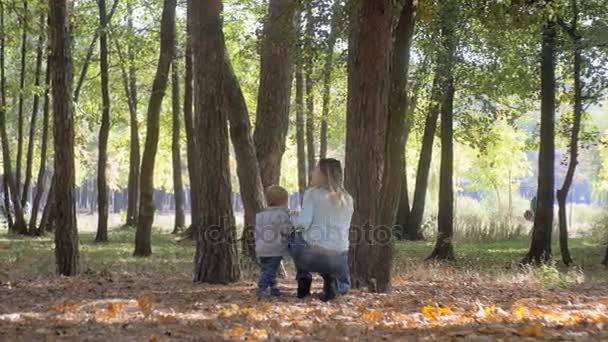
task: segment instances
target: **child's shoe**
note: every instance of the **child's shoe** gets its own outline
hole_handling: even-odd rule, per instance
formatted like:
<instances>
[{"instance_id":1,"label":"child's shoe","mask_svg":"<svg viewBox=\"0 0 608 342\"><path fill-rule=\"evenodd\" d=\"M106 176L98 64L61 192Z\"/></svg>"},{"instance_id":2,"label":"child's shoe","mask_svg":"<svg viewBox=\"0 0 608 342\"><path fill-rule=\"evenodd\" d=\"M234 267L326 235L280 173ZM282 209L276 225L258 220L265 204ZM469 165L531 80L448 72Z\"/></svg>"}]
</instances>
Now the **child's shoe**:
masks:
<instances>
[{"instance_id":1,"label":"child's shoe","mask_svg":"<svg viewBox=\"0 0 608 342\"><path fill-rule=\"evenodd\" d=\"M311 285L312 283L312 279L299 279L298 281L297 298L302 299L308 296L310 296Z\"/></svg>"},{"instance_id":2,"label":"child's shoe","mask_svg":"<svg viewBox=\"0 0 608 342\"><path fill-rule=\"evenodd\" d=\"M258 300L261 300L269 296L270 294L268 289L257 288L257 296Z\"/></svg>"},{"instance_id":3,"label":"child's shoe","mask_svg":"<svg viewBox=\"0 0 608 342\"><path fill-rule=\"evenodd\" d=\"M270 289L270 295L276 297L280 297L282 294L279 288L274 287Z\"/></svg>"}]
</instances>

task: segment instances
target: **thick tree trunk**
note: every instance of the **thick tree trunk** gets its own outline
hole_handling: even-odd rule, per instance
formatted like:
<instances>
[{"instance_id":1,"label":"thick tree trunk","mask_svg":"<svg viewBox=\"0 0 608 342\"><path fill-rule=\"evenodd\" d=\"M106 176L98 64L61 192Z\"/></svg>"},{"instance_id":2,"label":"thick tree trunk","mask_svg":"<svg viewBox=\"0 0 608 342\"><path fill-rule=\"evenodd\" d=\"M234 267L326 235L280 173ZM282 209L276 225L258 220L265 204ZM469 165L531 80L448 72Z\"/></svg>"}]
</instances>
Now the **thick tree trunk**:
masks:
<instances>
[{"instance_id":1,"label":"thick tree trunk","mask_svg":"<svg viewBox=\"0 0 608 342\"><path fill-rule=\"evenodd\" d=\"M28 2L27 0L23 0L23 12L21 17L22 27L21 55L20 86L19 90L18 109L17 143L16 168L15 173L15 177L17 196L20 196L20 192L22 172L23 146L24 140L23 130L24 128L24 115L25 93L25 87L27 63L26 59L27 55L28 25L28 19L29 15Z\"/></svg>"},{"instance_id":2,"label":"thick tree trunk","mask_svg":"<svg viewBox=\"0 0 608 342\"><path fill-rule=\"evenodd\" d=\"M108 242L108 213L109 209L108 202L108 188L106 172L108 155L107 151L110 128L110 111L109 76L108 53L107 22L106 4L105 0L98 0L100 29L99 39L100 45L100 63L101 91L102 111L98 145L97 183L98 201L98 221L97 232L95 242Z\"/></svg>"},{"instance_id":3,"label":"thick tree trunk","mask_svg":"<svg viewBox=\"0 0 608 342\"><path fill-rule=\"evenodd\" d=\"M194 104L195 152L193 169L197 178L192 191L196 193L197 207L206 210L193 212L193 225L197 231L197 246L195 258L194 281L209 283L228 283L238 281L240 274L238 252L236 244L236 227L231 202L231 187L229 161L229 144L227 118L225 111L226 87L227 82L225 68L220 67L226 62L224 39L222 28L222 0L198 0L191 2L192 47L193 51Z\"/></svg>"},{"instance_id":4,"label":"thick tree trunk","mask_svg":"<svg viewBox=\"0 0 608 342\"><path fill-rule=\"evenodd\" d=\"M334 57L334 50L338 34L338 26L340 22L342 13L341 7L342 5L341 1L335 0L333 4L331 12L332 18L330 30L326 43L327 45L323 75L322 115L321 119L320 138L320 149L319 158L322 159L327 157L328 136L328 120L331 101L331 87Z\"/></svg>"},{"instance_id":5,"label":"thick tree trunk","mask_svg":"<svg viewBox=\"0 0 608 342\"><path fill-rule=\"evenodd\" d=\"M428 259L447 260L454 260L455 257L452 243L453 237L454 204L453 175L453 162L454 158L453 149L453 114L454 88L453 79L449 79L445 88L444 98L442 106L441 121L441 156L440 179L439 201L438 224L438 234L435 247ZM446 77L451 77L447 74Z\"/></svg>"},{"instance_id":6,"label":"thick tree trunk","mask_svg":"<svg viewBox=\"0 0 608 342\"><path fill-rule=\"evenodd\" d=\"M79 274L79 244L74 197L75 176L74 153L74 120L73 105L71 100L72 88L72 70L71 37L66 0L49 0L49 26L50 56L54 133L55 159L55 168L53 200L55 211L54 223L56 224L55 235L55 254L58 274L66 276L73 276Z\"/></svg>"},{"instance_id":7,"label":"thick tree trunk","mask_svg":"<svg viewBox=\"0 0 608 342\"><path fill-rule=\"evenodd\" d=\"M306 138L307 152L308 174L308 181L311 181L312 172L316 166L315 135L314 102L314 81L313 77L314 67L313 44L315 24L315 20L312 11L312 4L308 4L306 10L306 28L304 38L303 61L304 65L305 81L306 113Z\"/></svg>"},{"instance_id":8,"label":"thick tree trunk","mask_svg":"<svg viewBox=\"0 0 608 342\"><path fill-rule=\"evenodd\" d=\"M10 215L10 208L12 207L14 215L12 225L8 225L11 231L21 234L27 234L27 228L21 203L18 193L18 186L15 182L13 175L9 142L6 125L6 95L5 52L6 40L4 18L4 6L0 2L0 27L2 30L0 37L0 89L1 93L0 116L0 142L1 142L4 177L7 184L8 192L5 188L5 206Z\"/></svg>"},{"instance_id":9,"label":"thick tree trunk","mask_svg":"<svg viewBox=\"0 0 608 342\"><path fill-rule=\"evenodd\" d=\"M237 162L237 171L244 208L244 224L242 236L242 250L244 255L250 259L256 261L254 231L256 214L265 207L265 201L260 169L258 164L254 142L252 138L251 129L247 107L238 80L235 75L229 58L225 51L223 81L225 101L225 106L230 124L230 134Z\"/></svg>"},{"instance_id":10,"label":"thick tree trunk","mask_svg":"<svg viewBox=\"0 0 608 342\"><path fill-rule=\"evenodd\" d=\"M373 291L385 291L390 289L390 279L392 260L392 250L390 246L392 239L392 227L397 204L400 178L384 171L387 165L393 166L394 160L393 149L399 146L389 146L395 139L400 140L401 130L395 131L390 126L391 119L399 120L389 115L390 69L392 58L392 37L391 22L393 17L391 0L363 0L355 3L353 14L349 44L348 104L347 119L345 181L346 187L353 196L355 205L352 221L350 262L353 287L367 286Z\"/></svg>"},{"instance_id":11,"label":"thick tree trunk","mask_svg":"<svg viewBox=\"0 0 608 342\"><path fill-rule=\"evenodd\" d=\"M178 64L176 59L172 65L172 119L173 123L172 132L172 156L173 178L175 205L175 218L173 234L177 234L185 228L184 197L184 192L182 176L181 150L180 145L181 134L180 123L181 112L179 87L180 79L177 64Z\"/></svg>"},{"instance_id":12,"label":"thick tree trunk","mask_svg":"<svg viewBox=\"0 0 608 342\"><path fill-rule=\"evenodd\" d=\"M555 161L555 99L556 83L555 78L556 56L556 24L552 18L548 18L543 29L543 34L541 56L541 116L539 161L538 190L537 198L538 202L538 207L536 212L531 244L529 252L521 262L525 263L541 263L550 260L552 256L551 239L553 224L554 207Z\"/></svg>"},{"instance_id":13,"label":"thick tree trunk","mask_svg":"<svg viewBox=\"0 0 608 342\"><path fill-rule=\"evenodd\" d=\"M129 105L130 137L129 176L128 174L128 197L126 226L134 227L137 225L139 196L140 176L139 172L140 164L140 148L138 118L138 98L137 75L137 70L135 66L135 56L132 44L129 44L127 48L129 63L128 73L124 71L123 81ZM128 4L128 17L127 21L130 34L134 35L133 20L133 9L130 1Z\"/></svg>"},{"instance_id":14,"label":"thick tree trunk","mask_svg":"<svg viewBox=\"0 0 608 342\"><path fill-rule=\"evenodd\" d=\"M170 65L173 60L175 45L175 24L176 0L164 0L161 24L161 43L159 60L148 107L147 120L147 131L141 168L140 191L140 201L139 216L135 240L135 247L134 256L146 257L152 254L151 243L151 234L155 208L153 199L154 191L154 169L159 137L161 106L168 82Z\"/></svg>"},{"instance_id":15,"label":"thick tree trunk","mask_svg":"<svg viewBox=\"0 0 608 342\"><path fill-rule=\"evenodd\" d=\"M302 68L302 51L301 47L298 47L295 76L296 98L296 134L297 156L298 188L300 196L300 205L302 205L303 197L307 186L308 174L307 169L305 128L304 95L304 84Z\"/></svg>"},{"instance_id":16,"label":"thick tree trunk","mask_svg":"<svg viewBox=\"0 0 608 342\"><path fill-rule=\"evenodd\" d=\"M94 53L96 44L100 34L100 30L96 30L90 43L87 50L87 53L83 62L79 77L74 91L73 100L76 104L79 100L79 97L81 93L82 87L84 84L90 63ZM107 16L106 22L110 23L120 1L119 0L115 0L111 9ZM72 2L73 5L75 2Z\"/></svg>"},{"instance_id":17,"label":"thick tree trunk","mask_svg":"<svg viewBox=\"0 0 608 342\"><path fill-rule=\"evenodd\" d=\"M260 83L258 94L258 104L256 116L254 139L262 177L262 182L265 187L280 183L280 170L282 157L285 151L286 136L288 131L290 98L293 73L293 60L296 30L296 18L299 1L295 0L270 0L268 4L268 15L264 26L261 50Z\"/></svg>"},{"instance_id":18,"label":"thick tree trunk","mask_svg":"<svg viewBox=\"0 0 608 342\"><path fill-rule=\"evenodd\" d=\"M50 67L48 56L47 59L47 64L45 80L45 90L43 108L43 112L42 133L40 151L40 166L37 177L36 186L36 193L33 202L29 225L29 229L30 235L38 234L40 230L37 227L37 218L39 213L41 200L45 190L45 177L47 165L48 136L49 134L49 116L50 112L49 108L50 104L49 98L50 84Z\"/></svg>"},{"instance_id":19,"label":"thick tree trunk","mask_svg":"<svg viewBox=\"0 0 608 342\"><path fill-rule=\"evenodd\" d=\"M394 151L399 158L399 163L392 167L396 167L401 175L401 189L399 195L399 200L398 213L401 215L396 217L398 233L398 237L403 237L405 228L403 224L407 222L407 218L409 215L409 198L407 186L407 177L405 165L405 148L407 139L408 129L407 121L410 120L405 116L410 113L407 109L407 83L409 71L410 54L410 50L412 39L414 32L416 13L418 2L417 0L408 0L405 4L401 11L399 21L394 34L395 38L395 50L393 56L392 63L391 92L389 102L389 111L392 119L402 118L398 123L402 130L400 140L394 142L396 146L400 147L399 151Z\"/></svg>"},{"instance_id":20,"label":"thick tree trunk","mask_svg":"<svg viewBox=\"0 0 608 342\"><path fill-rule=\"evenodd\" d=\"M25 177L21 200L22 206L25 206L29 199L28 198L30 191L31 180L32 176L33 160L34 148L36 132L36 123L38 114L40 97L38 92L36 92L33 98L32 114L30 124L28 144L26 160L26 166ZM40 17L39 25L41 32L38 39L36 50L36 56L35 77L34 84L36 88L39 88L41 84L41 80L43 57L45 36L44 32L47 15L43 13ZM30 235L32 232L30 229Z\"/></svg>"}]
</instances>

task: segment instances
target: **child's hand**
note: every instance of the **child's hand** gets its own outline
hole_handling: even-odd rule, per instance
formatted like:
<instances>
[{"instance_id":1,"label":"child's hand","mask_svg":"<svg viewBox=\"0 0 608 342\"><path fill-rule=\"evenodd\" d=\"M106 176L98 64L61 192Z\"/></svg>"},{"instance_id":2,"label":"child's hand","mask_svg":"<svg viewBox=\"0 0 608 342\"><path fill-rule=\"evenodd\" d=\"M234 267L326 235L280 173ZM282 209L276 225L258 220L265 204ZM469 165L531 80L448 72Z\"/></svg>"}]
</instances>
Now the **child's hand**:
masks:
<instances>
[{"instance_id":1,"label":"child's hand","mask_svg":"<svg viewBox=\"0 0 608 342\"><path fill-rule=\"evenodd\" d=\"M300 212L299 210L290 210L290 213L289 211L290 216L295 217L299 216Z\"/></svg>"}]
</instances>

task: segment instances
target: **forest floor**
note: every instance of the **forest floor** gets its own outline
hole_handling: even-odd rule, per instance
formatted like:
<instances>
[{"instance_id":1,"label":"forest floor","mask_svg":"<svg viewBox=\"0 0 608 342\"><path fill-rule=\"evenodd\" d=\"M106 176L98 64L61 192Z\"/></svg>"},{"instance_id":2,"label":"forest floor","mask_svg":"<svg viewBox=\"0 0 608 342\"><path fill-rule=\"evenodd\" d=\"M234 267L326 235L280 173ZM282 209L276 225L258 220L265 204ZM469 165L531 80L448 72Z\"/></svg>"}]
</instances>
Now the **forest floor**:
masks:
<instances>
[{"instance_id":1,"label":"forest floor","mask_svg":"<svg viewBox=\"0 0 608 342\"><path fill-rule=\"evenodd\" d=\"M572 254L578 262L576 267L567 270L559 267L522 268L516 265L527 249L528 242L524 240L489 243L458 243L456 247L457 261L444 264L429 263L422 261L432 248L432 242L398 243L392 294L373 294L359 290L328 304L314 298L301 301L295 298L295 282L290 278L282 280L283 297L270 301L257 301L254 294L256 270L245 270L242 282L226 286L191 283L193 247L191 242L176 242L172 236L155 232L153 239L153 256L145 259L131 258L133 231L116 230L110 235L111 243L95 245L92 233L81 234L82 275L74 278L55 277L51 238L21 239L0 234L0 341L60 340L127 341L203 340L300 340L304 341L341 340L518 340L527 339L550 340L608 340L608 271L599 266L603 250L602 243L582 240L572 240ZM317 279L314 290L320 291L321 285Z\"/></svg>"}]
</instances>

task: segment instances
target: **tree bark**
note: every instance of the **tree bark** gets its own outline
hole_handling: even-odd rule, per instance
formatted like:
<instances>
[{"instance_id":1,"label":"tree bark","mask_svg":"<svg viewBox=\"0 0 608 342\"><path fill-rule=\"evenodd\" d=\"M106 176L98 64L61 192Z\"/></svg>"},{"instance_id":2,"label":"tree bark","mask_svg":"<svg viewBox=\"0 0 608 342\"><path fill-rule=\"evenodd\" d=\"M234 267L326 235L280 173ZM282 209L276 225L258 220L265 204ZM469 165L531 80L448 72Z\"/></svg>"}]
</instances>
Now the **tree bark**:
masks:
<instances>
[{"instance_id":1,"label":"tree bark","mask_svg":"<svg viewBox=\"0 0 608 342\"><path fill-rule=\"evenodd\" d=\"M307 151L308 173L308 181L310 184L312 172L316 166L315 136L314 105L314 82L313 78L314 66L313 45L315 24L315 20L312 11L312 4L308 4L306 7L306 28L304 37L303 62L304 66L305 82L306 112L306 139Z\"/></svg>"},{"instance_id":2,"label":"tree bark","mask_svg":"<svg viewBox=\"0 0 608 342\"><path fill-rule=\"evenodd\" d=\"M151 232L155 209L153 196L154 192L154 172L155 162L158 146L160 123L160 115L163 98L167 87L170 66L174 56L175 42L175 24L176 0L164 0L161 24L161 43L159 60L148 107L147 120L147 130L140 174L140 201L139 216L135 240L135 247L134 256L144 257L152 254L151 241Z\"/></svg>"},{"instance_id":3,"label":"tree bark","mask_svg":"<svg viewBox=\"0 0 608 342\"><path fill-rule=\"evenodd\" d=\"M552 256L551 239L553 224L554 207L555 161L555 143L554 139L555 127L555 100L556 82L555 78L556 56L556 24L553 18L548 17L544 26L541 53L541 117L539 163L538 188L537 198L538 202L538 207L536 212L530 250L521 263L529 263L533 262L538 264L550 260Z\"/></svg>"},{"instance_id":4,"label":"tree bark","mask_svg":"<svg viewBox=\"0 0 608 342\"><path fill-rule=\"evenodd\" d=\"M225 67L221 67L226 61L222 18L222 0L199 0L190 2L191 11L194 93L195 162L193 166L194 176L198 178L191 192L196 193L197 207L206 210L193 212L193 224L197 232L197 246L195 258L194 281L206 283L228 283L238 281L240 274L238 253L236 245L236 230L231 200L231 187L229 161L229 144L225 97L226 99L226 76Z\"/></svg>"},{"instance_id":5,"label":"tree bark","mask_svg":"<svg viewBox=\"0 0 608 342\"><path fill-rule=\"evenodd\" d=\"M180 134L180 123L181 111L179 85L180 79L177 64L177 60L174 60L172 67L172 119L173 123L172 132L172 152L173 178L175 205L175 218L173 234L176 234L183 230L185 226L184 199L184 192L182 176L181 151L180 144L181 135Z\"/></svg>"},{"instance_id":6,"label":"tree bark","mask_svg":"<svg viewBox=\"0 0 608 342\"><path fill-rule=\"evenodd\" d=\"M106 171L108 158L107 151L110 128L110 111L111 109L109 89L108 41L107 36L107 25L106 0L98 0L100 29L99 39L100 45L100 67L102 112L99 136L97 175L98 211L98 221L97 232L95 242L108 242L108 217L109 213L108 200L108 188Z\"/></svg>"},{"instance_id":7,"label":"tree bark","mask_svg":"<svg viewBox=\"0 0 608 342\"><path fill-rule=\"evenodd\" d=\"M49 108L50 74L50 64L47 56L47 64L45 80L43 111L42 133L40 151L40 166L37 177L36 186L36 193L33 202L29 225L29 229L30 235L38 234L40 231L37 227L37 218L39 213L41 200L45 190L45 179L47 164L48 137L49 133L49 116L50 112Z\"/></svg>"},{"instance_id":8,"label":"tree bark","mask_svg":"<svg viewBox=\"0 0 608 342\"><path fill-rule=\"evenodd\" d=\"M39 26L41 31L38 40L36 50L36 56L35 77L34 84L37 90L33 98L32 113L30 123L28 145L26 159L26 166L25 177L21 200L22 206L25 206L28 201L28 199L31 182L33 163L33 156L36 132L36 124L39 108L39 103L40 97L38 90L41 84L41 78L44 48L45 34L44 35L46 19L47 17L45 13L40 16ZM29 234L32 234L31 229Z\"/></svg>"},{"instance_id":9,"label":"tree bark","mask_svg":"<svg viewBox=\"0 0 608 342\"><path fill-rule=\"evenodd\" d=\"M299 1L295 0L270 0L268 4L268 15L264 26L261 49L260 83L258 93L258 104L256 116L254 139L264 187L279 183L281 162L284 152L289 123L289 108L293 71L294 47L296 39L296 18Z\"/></svg>"},{"instance_id":10,"label":"tree bark","mask_svg":"<svg viewBox=\"0 0 608 342\"><path fill-rule=\"evenodd\" d=\"M19 198L20 192L22 172L23 146L24 140L23 130L24 128L24 114L25 92L26 71L27 65L26 61L27 55L27 45L29 26L28 19L29 17L28 0L23 0L22 27L21 55L20 74L20 83L18 105L18 116L17 139L17 147L16 164L15 177L16 187L15 189Z\"/></svg>"},{"instance_id":11,"label":"tree bark","mask_svg":"<svg viewBox=\"0 0 608 342\"><path fill-rule=\"evenodd\" d=\"M389 111L392 119L403 118L396 122L402 130L401 136L399 141L395 141L395 146L400 146L399 151L393 151L399 156L399 162L392 166L398 168L401 175L401 189L399 195L399 201L398 212L406 217L397 217L396 221L399 237L402 237L405 229L403 225L406 221L409 214L409 198L407 186L407 175L405 167L405 149L408 131L407 115L411 113L407 110L407 93L411 43L414 32L415 23L418 0L407 0L401 11L399 21L394 33L395 39L395 49L392 61L391 92L389 102Z\"/></svg>"},{"instance_id":12,"label":"tree bark","mask_svg":"<svg viewBox=\"0 0 608 342\"><path fill-rule=\"evenodd\" d=\"M331 12L332 16L330 31L326 42L327 46L323 75L322 115L321 119L320 138L320 149L319 158L322 159L327 157L328 136L328 120L331 97L331 87L333 67L334 57L334 50L338 34L338 26L340 22L342 2L338 0L335 0L333 4Z\"/></svg>"},{"instance_id":13,"label":"tree bark","mask_svg":"<svg viewBox=\"0 0 608 342\"><path fill-rule=\"evenodd\" d=\"M453 119L454 83L453 79L449 79L447 82L441 113L441 156L439 201L438 224L438 234L435 247L428 259L447 260L454 260L455 257L452 243L453 237L454 204L453 163L454 156L453 151ZM450 75L445 76L450 78Z\"/></svg>"},{"instance_id":14,"label":"tree bark","mask_svg":"<svg viewBox=\"0 0 608 342\"><path fill-rule=\"evenodd\" d=\"M6 40L4 18L4 6L0 2L0 27L2 30L0 37L0 88L1 94L0 117L0 137L2 148L3 166L5 182L7 182L8 194L5 188L5 207L10 214L11 202L14 213L11 231L21 234L27 234L27 227L17 188L19 187L15 182L13 175L9 142L6 126L6 95L5 52Z\"/></svg>"},{"instance_id":15,"label":"tree bark","mask_svg":"<svg viewBox=\"0 0 608 342\"><path fill-rule=\"evenodd\" d=\"M72 90L72 70L71 37L66 0L49 0L49 19L50 61L53 106L55 159L55 169L53 198L56 229L55 230L55 254L58 274L66 276L73 276L79 274L79 244L74 196L75 176L74 153L74 121L73 104L71 100Z\"/></svg>"},{"instance_id":16,"label":"tree bark","mask_svg":"<svg viewBox=\"0 0 608 342\"><path fill-rule=\"evenodd\" d=\"M389 122L393 122L389 112L389 96L391 84L390 69L393 49L391 24L393 16L391 0L364 0L356 2L352 13L348 63L349 68L346 147L345 186L354 198L355 210L352 218L350 263L353 287L367 286L373 291L385 291L390 289L390 279L392 260L392 229L398 196L400 178L384 172L386 167L394 162L392 151L397 146L389 146L395 136L400 140L401 130L395 131L390 126ZM392 215L392 220L385 219Z\"/></svg>"},{"instance_id":17,"label":"tree bark","mask_svg":"<svg viewBox=\"0 0 608 342\"><path fill-rule=\"evenodd\" d=\"M302 204L304 193L307 187L308 174L307 170L305 124L304 99L304 84L302 66L302 48L298 46L295 75L296 99L296 134L298 178L299 202L301 206Z\"/></svg>"}]
</instances>

